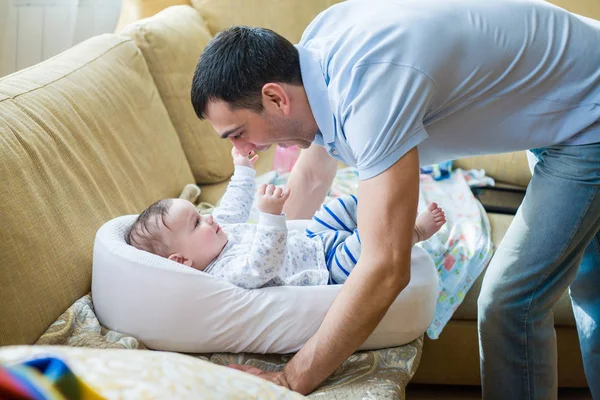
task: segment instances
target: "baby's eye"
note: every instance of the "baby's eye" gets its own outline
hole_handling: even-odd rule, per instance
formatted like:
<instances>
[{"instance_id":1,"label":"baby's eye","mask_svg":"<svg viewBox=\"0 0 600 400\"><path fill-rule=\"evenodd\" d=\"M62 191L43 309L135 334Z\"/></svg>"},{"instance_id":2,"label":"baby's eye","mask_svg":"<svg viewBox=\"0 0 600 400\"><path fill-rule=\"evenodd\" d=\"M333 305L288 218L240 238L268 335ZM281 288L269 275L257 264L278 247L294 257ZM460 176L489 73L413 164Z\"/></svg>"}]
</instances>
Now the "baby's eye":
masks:
<instances>
[{"instance_id":1,"label":"baby's eye","mask_svg":"<svg viewBox=\"0 0 600 400\"><path fill-rule=\"evenodd\" d=\"M196 226L197 228L200 224L200 220L201 220L199 216L196 221L195 227Z\"/></svg>"}]
</instances>

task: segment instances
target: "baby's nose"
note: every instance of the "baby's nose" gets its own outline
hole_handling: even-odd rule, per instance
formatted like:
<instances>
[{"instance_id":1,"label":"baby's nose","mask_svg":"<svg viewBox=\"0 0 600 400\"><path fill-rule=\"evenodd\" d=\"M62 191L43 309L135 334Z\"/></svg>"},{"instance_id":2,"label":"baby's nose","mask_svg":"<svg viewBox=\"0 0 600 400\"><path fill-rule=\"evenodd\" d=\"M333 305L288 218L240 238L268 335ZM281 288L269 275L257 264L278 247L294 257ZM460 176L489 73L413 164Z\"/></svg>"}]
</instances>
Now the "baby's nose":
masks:
<instances>
[{"instance_id":1,"label":"baby's nose","mask_svg":"<svg viewBox=\"0 0 600 400\"><path fill-rule=\"evenodd\" d=\"M212 215L209 215L207 218L208 223L211 225L214 223L214 220Z\"/></svg>"}]
</instances>

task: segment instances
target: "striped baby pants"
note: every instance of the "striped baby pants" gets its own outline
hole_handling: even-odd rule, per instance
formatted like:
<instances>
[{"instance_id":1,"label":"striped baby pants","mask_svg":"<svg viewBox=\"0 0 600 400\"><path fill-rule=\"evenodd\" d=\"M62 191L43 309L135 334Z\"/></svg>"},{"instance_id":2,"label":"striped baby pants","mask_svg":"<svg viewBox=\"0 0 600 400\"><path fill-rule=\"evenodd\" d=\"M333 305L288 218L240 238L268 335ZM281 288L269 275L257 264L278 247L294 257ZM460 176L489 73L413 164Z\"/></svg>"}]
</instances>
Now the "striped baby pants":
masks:
<instances>
[{"instance_id":1,"label":"striped baby pants","mask_svg":"<svg viewBox=\"0 0 600 400\"><path fill-rule=\"evenodd\" d=\"M325 251L325 258L330 277L329 284L343 284L355 266L360 255L361 247L359 234L357 230L357 198L353 195L347 195L335 199L331 201L316 212L306 231L307 236L322 241Z\"/></svg>"}]
</instances>

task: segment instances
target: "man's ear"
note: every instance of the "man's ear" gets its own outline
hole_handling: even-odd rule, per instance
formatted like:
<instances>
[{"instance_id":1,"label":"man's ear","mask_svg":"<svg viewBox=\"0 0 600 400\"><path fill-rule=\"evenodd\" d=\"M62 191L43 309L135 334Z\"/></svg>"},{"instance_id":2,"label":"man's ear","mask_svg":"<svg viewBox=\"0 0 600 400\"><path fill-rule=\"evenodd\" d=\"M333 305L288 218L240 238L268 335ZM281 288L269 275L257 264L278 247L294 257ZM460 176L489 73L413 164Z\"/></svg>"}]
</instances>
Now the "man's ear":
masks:
<instances>
[{"instance_id":1,"label":"man's ear","mask_svg":"<svg viewBox=\"0 0 600 400\"><path fill-rule=\"evenodd\" d=\"M282 112L286 115L288 115L290 111L290 98L284 87L276 83L270 82L263 85L261 93L264 107L270 109L276 109Z\"/></svg>"},{"instance_id":2,"label":"man's ear","mask_svg":"<svg viewBox=\"0 0 600 400\"><path fill-rule=\"evenodd\" d=\"M178 253L176 253L169 256L168 259L187 266L190 267L192 266L192 260L188 259L184 257L180 254Z\"/></svg>"}]
</instances>

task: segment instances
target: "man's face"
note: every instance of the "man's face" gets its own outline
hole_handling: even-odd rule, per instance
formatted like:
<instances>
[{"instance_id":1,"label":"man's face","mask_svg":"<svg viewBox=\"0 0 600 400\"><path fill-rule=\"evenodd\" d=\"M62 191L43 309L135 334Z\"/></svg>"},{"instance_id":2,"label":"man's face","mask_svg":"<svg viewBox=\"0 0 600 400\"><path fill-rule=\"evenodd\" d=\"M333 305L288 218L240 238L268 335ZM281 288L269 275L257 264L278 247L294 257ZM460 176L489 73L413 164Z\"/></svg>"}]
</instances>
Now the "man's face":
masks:
<instances>
[{"instance_id":1,"label":"man's face","mask_svg":"<svg viewBox=\"0 0 600 400\"><path fill-rule=\"evenodd\" d=\"M281 147L290 147L295 145L301 148L308 148L312 142L315 134L303 129L301 122L277 112L266 108L260 113L247 109L232 110L228 104L222 101L215 101L208 104L206 115L206 119L209 120L220 137L229 139L241 154L247 155L254 151L267 151L273 144L277 144Z\"/></svg>"}]
</instances>

